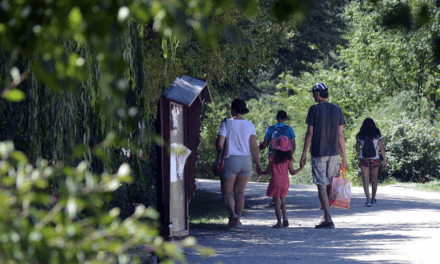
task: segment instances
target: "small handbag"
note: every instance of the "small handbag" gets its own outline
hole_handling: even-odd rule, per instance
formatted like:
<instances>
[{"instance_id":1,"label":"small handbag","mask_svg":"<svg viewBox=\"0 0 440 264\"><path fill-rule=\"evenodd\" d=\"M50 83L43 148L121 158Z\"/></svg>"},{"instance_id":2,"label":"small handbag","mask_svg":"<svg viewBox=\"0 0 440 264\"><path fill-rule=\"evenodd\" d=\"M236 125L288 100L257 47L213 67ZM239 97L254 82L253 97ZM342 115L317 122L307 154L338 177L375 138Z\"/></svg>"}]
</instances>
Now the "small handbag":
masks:
<instances>
[{"instance_id":1,"label":"small handbag","mask_svg":"<svg viewBox=\"0 0 440 264\"><path fill-rule=\"evenodd\" d=\"M352 183L347 179L346 178L346 169L345 167L341 167L341 171L340 172L341 176L339 177L334 177L332 180L331 188L331 192L329 200L329 204L333 206L333 207L337 207L343 209L350 209L351 191Z\"/></svg>"},{"instance_id":2,"label":"small handbag","mask_svg":"<svg viewBox=\"0 0 440 264\"><path fill-rule=\"evenodd\" d=\"M220 176L223 170L224 161L226 150L226 138L225 140L221 150L220 151L215 159L212 167L212 171L215 176ZM225 122L225 127L226 125L226 118L221 122Z\"/></svg>"}]
</instances>

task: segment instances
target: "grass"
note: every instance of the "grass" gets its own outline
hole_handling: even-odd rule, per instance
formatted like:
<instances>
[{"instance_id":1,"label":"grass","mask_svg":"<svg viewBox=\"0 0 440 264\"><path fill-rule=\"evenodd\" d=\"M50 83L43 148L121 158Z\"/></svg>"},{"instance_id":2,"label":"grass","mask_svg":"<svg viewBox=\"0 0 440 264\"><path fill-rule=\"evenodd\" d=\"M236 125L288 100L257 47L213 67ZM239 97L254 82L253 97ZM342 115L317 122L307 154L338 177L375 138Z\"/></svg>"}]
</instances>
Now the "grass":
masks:
<instances>
[{"instance_id":1,"label":"grass","mask_svg":"<svg viewBox=\"0 0 440 264\"><path fill-rule=\"evenodd\" d=\"M395 178L391 177L381 177L381 175L379 175L378 178L378 186L381 186L394 185L399 183ZM361 174L359 172L355 177L351 177L348 179L352 182L352 186L355 187L363 187L363 183ZM371 185L371 176L370 178L370 187Z\"/></svg>"},{"instance_id":2,"label":"grass","mask_svg":"<svg viewBox=\"0 0 440 264\"><path fill-rule=\"evenodd\" d=\"M206 191L196 190L194 197L191 200L189 204L189 224L190 228L194 229L198 229L221 230L226 230L230 229L227 225L229 214L222 200L216 194Z\"/></svg>"},{"instance_id":3,"label":"grass","mask_svg":"<svg viewBox=\"0 0 440 264\"><path fill-rule=\"evenodd\" d=\"M377 184L380 186L393 185L397 184L405 187L423 191L433 192L437 192L440 193L440 180L435 180L424 183L418 183L402 182L398 182L396 179L392 178L388 178ZM360 188L362 185L361 183Z\"/></svg>"},{"instance_id":4,"label":"grass","mask_svg":"<svg viewBox=\"0 0 440 264\"><path fill-rule=\"evenodd\" d=\"M415 188L415 189L425 191L435 192L439 192L440 194L440 181L436 180L434 181L430 181L426 183L416 183Z\"/></svg>"},{"instance_id":5,"label":"grass","mask_svg":"<svg viewBox=\"0 0 440 264\"><path fill-rule=\"evenodd\" d=\"M396 179L392 178L387 178L383 180L379 183L378 184L379 186L394 185L398 183Z\"/></svg>"}]
</instances>

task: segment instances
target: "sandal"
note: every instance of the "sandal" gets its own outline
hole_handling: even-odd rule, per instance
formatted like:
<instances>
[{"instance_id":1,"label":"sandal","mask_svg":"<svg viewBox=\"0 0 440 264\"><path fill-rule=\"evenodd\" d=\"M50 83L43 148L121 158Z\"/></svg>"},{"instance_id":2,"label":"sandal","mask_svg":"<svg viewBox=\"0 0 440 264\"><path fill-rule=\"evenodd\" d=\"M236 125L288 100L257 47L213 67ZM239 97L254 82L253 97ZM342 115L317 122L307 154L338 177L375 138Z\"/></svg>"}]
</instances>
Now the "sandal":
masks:
<instances>
[{"instance_id":1,"label":"sandal","mask_svg":"<svg viewBox=\"0 0 440 264\"><path fill-rule=\"evenodd\" d=\"M234 216L236 217L230 217L229 219L228 226L232 228L233 227L237 226L239 222L239 220L238 216Z\"/></svg>"},{"instance_id":2,"label":"sandal","mask_svg":"<svg viewBox=\"0 0 440 264\"><path fill-rule=\"evenodd\" d=\"M238 221L237 225L233 228L239 228L243 226L241 222L242 221Z\"/></svg>"},{"instance_id":3,"label":"sandal","mask_svg":"<svg viewBox=\"0 0 440 264\"><path fill-rule=\"evenodd\" d=\"M284 219L286 220L283 220L283 227L288 227L289 225L288 219Z\"/></svg>"},{"instance_id":4,"label":"sandal","mask_svg":"<svg viewBox=\"0 0 440 264\"><path fill-rule=\"evenodd\" d=\"M282 223L280 222L272 226L274 228L282 228Z\"/></svg>"}]
</instances>

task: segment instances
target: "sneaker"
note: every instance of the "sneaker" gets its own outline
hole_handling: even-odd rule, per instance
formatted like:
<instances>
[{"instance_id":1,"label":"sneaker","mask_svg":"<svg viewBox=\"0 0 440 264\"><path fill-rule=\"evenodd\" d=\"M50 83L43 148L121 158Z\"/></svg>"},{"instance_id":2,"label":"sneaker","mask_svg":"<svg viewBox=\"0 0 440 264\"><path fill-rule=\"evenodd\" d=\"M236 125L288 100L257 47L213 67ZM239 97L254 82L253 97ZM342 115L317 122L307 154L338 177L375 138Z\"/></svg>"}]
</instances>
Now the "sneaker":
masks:
<instances>
[{"instance_id":1,"label":"sneaker","mask_svg":"<svg viewBox=\"0 0 440 264\"><path fill-rule=\"evenodd\" d=\"M372 202L371 200L371 206L375 206L377 202L375 198Z\"/></svg>"},{"instance_id":2,"label":"sneaker","mask_svg":"<svg viewBox=\"0 0 440 264\"><path fill-rule=\"evenodd\" d=\"M320 229L330 229L335 228L335 226L333 222L331 221L327 221L315 226L315 228Z\"/></svg>"},{"instance_id":3,"label":"sneaker","mask_svg":"<svg viewBox=\"0 0 440 264\"><path fill-rule=\"evenodd\" d=\"M283 222L283 227L288 227L289 225L288 219L284 219Z\"/></svg>"},{"instance_id":4,"label":"sneaker","mask_svg":"<svg viewBox=\"0 0 440 264\"><path fill-rule=\"evenodd\" d=\"M369 200L368 199L365 205L367 207L371 207L372 205L371 201Z\"/></svg>"}]
</instances>

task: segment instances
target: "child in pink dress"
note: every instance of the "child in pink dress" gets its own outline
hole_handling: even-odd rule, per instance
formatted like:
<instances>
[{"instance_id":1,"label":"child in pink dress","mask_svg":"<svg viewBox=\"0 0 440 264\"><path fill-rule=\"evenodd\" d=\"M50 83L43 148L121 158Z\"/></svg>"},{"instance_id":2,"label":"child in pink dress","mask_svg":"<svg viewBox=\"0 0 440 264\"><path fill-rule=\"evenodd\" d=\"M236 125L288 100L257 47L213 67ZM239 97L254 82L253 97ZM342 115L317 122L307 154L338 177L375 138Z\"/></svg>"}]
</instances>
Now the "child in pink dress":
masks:
<instances>
[{"instance_id":1,"label":"child in pink dress","mask_svg":"<svg viewBox=\"0 0 440 264\"><path fill-rule=\"evenodd\" d=\"M271 173L272 177L268 186L267 193L266 195L275 199L275 211L278 223L272 226L275 228L288 227L289 225L286 210L285 198L289 189L289 183L288 171L292 175L299 173L303 168L303 166L295 170L293 167L293 158L290 153L292 146L290 140L285 136L281 136L272 140L272 144L276 151L275 156L269 157L269 166L267 170L260 173L260 175L263 175ZM283 222L281 222L281 211L283 215Z\"/></svg>"}]
</instances>

